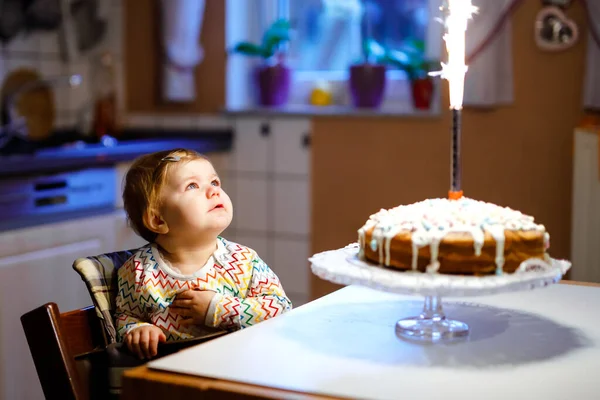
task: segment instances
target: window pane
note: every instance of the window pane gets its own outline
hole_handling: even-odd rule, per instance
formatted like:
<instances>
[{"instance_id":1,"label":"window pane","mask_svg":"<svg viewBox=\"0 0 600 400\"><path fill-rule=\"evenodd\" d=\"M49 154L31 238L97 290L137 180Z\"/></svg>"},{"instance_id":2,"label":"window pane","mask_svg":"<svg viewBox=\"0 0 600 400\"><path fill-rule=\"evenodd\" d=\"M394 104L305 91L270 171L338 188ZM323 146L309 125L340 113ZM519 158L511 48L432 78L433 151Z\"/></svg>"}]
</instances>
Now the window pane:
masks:
<instances>
[{"instance_id":1,"label":"window pane","mask_svg":"<svg viewBox=\"0 0 600 400\"><path fill-rule=\"evenodd\" d=\"M289 15L295 30L295 36L290 44L290 61L298 71L346 71L349 65L362 60L362 37L371 37L383 45L392 49L399 49L409 40L425 41L427 28L429 22L428 7L428 0L289 0Z\"/></svg>"}]
</instances>

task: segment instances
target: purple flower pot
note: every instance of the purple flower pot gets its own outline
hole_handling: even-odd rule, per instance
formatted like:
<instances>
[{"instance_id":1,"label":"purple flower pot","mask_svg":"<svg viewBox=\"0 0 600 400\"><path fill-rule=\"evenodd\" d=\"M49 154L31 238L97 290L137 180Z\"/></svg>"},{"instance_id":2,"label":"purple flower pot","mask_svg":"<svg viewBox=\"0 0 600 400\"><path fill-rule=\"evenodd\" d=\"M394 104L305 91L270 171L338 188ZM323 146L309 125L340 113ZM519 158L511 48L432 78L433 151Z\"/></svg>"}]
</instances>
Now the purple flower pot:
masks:
<instances>
[{"instance_id":1,"label":"purple flower pot","mask_svg":"<svg viewBox=\"0 0 600 400\"><path fill-rule=\"evenodd\" d=\"M368 108L375 108L380 106L384 97L386 82L386 66L377 64L364 63L350 66L350 78L349 83L352 102L355 107Z\"/></svg>"},{"instance_id":2,"label":"purple flower pot","mask_svg":"<svg viewBox=\"0 0 600 400\"><path fill-rule=\"evenodd\" d=\"M280 63L273 65L266 65L258 67L256 71L256 76L258 92L258 101L261 106L281 106L286 104L288 100L291 76L291 72L288 67Z\"/></svg>"}]
</instances>

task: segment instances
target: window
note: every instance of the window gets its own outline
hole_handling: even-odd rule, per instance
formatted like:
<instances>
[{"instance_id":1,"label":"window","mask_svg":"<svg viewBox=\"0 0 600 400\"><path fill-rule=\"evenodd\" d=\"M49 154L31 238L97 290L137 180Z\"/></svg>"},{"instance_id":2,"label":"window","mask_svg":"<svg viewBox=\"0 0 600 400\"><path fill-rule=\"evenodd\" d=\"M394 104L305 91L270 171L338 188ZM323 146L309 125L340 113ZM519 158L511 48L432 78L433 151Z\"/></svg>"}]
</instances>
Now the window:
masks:
<instances>
[{"instance_id":1,"label":"window","mask_svg":"<svg viewBox=\"0 0 600 400\"><path fill-rule=\"evenodd\" d=\"M389 49L400 49L410 41L424 43L424 57L438 59L441 49L442 24L433 20L440 15L434 15L443 0L228 0L227 34L230 45L238 41L233 39L235 32L243 34L238 40L259 40L265 27L278 18L286 18L290 20L293 30L293 35L288 47L287 63L294 69L294 82L290 104L306 104L310 91L317 81L326 81L331 85L337 104L348 104L347 83L349 66L363 60L363 38L371 38ZM390 110L410 104L410 89L404 73L388 65L388 82L384 106ZM232 104L229 100L229 95L240 97L233 91L241 88L229 79L228 85L231 89L228 93L228 105ZM230 76L237 73L230 69ZM237 77L238 81L240 74L238 68Z\"/></svg>"},{"instance_id":2,"label":"window","mask_svg":"<svg viewBox=\"0 0 600 400\"><path fill-rule=\"evenodd\" d=\"M425 42L429 17L428 0L286 0L289 18L295 30L294 40L291 42L289 55L290 61L295 70L301 72L323 72L328 71L345 72L349 65L363 60L362 49L363 38L371 38L389 49L398 49L408 44L409 40Z\"/></svg>"}]
</instances>

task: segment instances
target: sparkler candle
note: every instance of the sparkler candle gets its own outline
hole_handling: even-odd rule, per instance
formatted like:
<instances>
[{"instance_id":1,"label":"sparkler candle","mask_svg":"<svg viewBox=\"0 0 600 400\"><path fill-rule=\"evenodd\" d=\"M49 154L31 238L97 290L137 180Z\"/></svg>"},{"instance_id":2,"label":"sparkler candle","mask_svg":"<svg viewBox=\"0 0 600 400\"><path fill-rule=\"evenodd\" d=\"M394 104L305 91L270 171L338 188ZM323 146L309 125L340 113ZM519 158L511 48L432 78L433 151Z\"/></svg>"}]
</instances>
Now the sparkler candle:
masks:
<instances>
[{"instance_id":1,"label":"sparkler candle","mask_svg":"<svg viewBox=\"0 0 600 400\"><path fill-rule=\"evenodd\" d=\"M448 55L448 62L442 65L441 76L449 81L450 105L452 112L451 147L451 188L448 196L453 199L462 197L461 180L461 159L460 155L461 135L461 117L465 75L467 68L465 61L465 35L467 27L467 21L476 10L470 0L447 0L447 16L445 20L446 33L444 39Z\"/></svg>"}]
</instances>

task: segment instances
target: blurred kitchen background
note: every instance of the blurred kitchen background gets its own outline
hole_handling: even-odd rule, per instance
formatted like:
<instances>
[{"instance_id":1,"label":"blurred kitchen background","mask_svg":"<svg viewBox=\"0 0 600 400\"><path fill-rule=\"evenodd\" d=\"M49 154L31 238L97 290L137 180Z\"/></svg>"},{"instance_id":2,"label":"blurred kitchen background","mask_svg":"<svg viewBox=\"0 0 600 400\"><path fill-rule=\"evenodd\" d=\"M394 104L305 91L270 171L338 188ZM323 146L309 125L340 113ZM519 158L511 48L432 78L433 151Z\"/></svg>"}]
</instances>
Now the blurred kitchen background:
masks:
<instances>
[{"instance_id":1,"label":"blurred kitchen background","mask_svg":"<svg viewBox=\"0 0 600 400\"><path fill-rule=\"evenodd\" d=\"M426 75L442 61L442 26L436 20L440 0L0 0L0 110L0 399L30 399L43 397L18 317L47 302L57 302L62 312L92 304L86 287L71 266L75 258L137 247L144 243L127 227L120 197L122 176L134 158L144 153L183 146L204 152L211 158L234 204L234 220L223 236L254 248L278 275L296 307L337 288L311 275L307 258L313 253L343 246L356 240L356 231L376 210L447 195L449 184L450 122L447 82ZM474 60L467 81L469 100L463 113L463 188L467 196L518 209L546 225L551 235L551 255L574 260L570 279L600 282L600 197L597 114L588 74L600 47L593 34L600 23L600 11L591 2L531 0L480 1L481 18L492 18L471 31L478 40L467 47ZM557 17L549 20L540 12L559 4Z\"/></svg>"}]
</instances>

